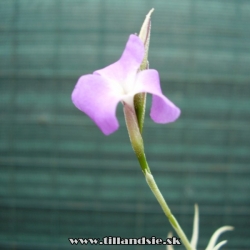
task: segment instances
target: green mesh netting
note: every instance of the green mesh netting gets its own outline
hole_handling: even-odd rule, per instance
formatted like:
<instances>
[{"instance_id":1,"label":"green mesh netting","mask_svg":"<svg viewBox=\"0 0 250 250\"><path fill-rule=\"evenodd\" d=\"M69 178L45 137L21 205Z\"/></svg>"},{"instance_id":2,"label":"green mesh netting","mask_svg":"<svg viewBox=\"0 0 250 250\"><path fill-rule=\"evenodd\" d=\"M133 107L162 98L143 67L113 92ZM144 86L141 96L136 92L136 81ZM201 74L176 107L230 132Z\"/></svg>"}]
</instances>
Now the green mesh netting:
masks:
<instances>
[{"instance_id":1,"label":"green mesh netting","mask_svg":"<svg viewBox=\"0 0 250 250\"><path fill-rule=\"evenodd\" d=\"M250 1L236 0L225 1L185 0L125 1L103 0L0 0L0 249L31 250L36 249L47 250L72 249L67 238L112 236L131 237L151 236L164 237L172 229L146 184L129 142L121 107L117 111L120 124L119 131L108 137L104 136L90 119L73 106L70 96L78 77L108 65L119 58L129 35L138 32L146 14L153 7L151 43L149 55L150 67L159 70L163 91L183 112L177 123L165 125L154 124L149 117L150 99L148 97L144 134L147 157L157 182L172 210L190 238L192 230L193 205L198 202L200 209L200 230L199 249L204 249L213 231L224 225L234 225L235 231L224 234L220 239L230 239L224 249L249 249L250 211L249 193L250 189L250 125ZM165 249L165 246L82 246L83 249Z\"/></svg>"}]
</instances>

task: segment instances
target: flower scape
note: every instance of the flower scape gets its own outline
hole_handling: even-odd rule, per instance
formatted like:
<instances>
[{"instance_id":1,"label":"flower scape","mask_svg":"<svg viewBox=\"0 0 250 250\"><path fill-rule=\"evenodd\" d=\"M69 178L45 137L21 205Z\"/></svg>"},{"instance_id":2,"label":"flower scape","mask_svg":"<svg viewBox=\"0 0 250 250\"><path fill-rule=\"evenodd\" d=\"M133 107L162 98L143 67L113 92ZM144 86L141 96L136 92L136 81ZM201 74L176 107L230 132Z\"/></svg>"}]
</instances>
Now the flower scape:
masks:
<instances>
[{"instance_id":1,"label":"flower scape","mask_svg":"<svg viewBox=\"0 0 250 250\"><path fill-rule=\"evenodd\" d=\"M152 104L150 114L153 121L157 123L168 123L173 122L180 116L181 110L163 94L161 89L159 73L154 69L149 69L148 54L151 26L151 15L154 10L153 8L146 16L138 36L133 34L130 35L120 59L114 63L102 69L97 70L90 74L81 76L77 82L72 94L72 101L77 108L89 116L105 135L109 135L117 130L119 125L116 115L116 109L119 102L122 102L128 132L132 147L137 157L146 181L174 230L180 238L182 243L187 250L196 250L199 233L199 218L198 205L195 205L195 211L192 237L190 241L187 238L181 227L172 213L169 207L158 188L147 162L144 150L144 145L142 135L142 131L145 113L146 93L152 94ZM226 231L233 230L232 226L224 226L215 231L208 244L206 250L217 250L227 242L226 240L216 243L220 235ZM173 246L168 245L166 250L174 250ZM171 237L172 233L167 236Z\"/></svg>"}]
</instances>

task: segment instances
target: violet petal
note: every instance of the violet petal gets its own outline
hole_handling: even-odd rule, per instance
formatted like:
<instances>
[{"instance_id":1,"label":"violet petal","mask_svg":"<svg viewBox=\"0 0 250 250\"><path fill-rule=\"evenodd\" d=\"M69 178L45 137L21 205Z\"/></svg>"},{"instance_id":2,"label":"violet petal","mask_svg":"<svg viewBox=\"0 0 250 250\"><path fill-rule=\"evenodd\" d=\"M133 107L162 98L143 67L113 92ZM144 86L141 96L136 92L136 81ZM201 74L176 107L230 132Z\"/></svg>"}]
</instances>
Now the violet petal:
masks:
<instances>
[{"instance_id":1,"label":"violet petal","mask_svg":"<svg viewBox=\"0 0 250 250\"><path fill-rule=\"evenodd\" d=\"M143 43L138 36L134 35L130 35L127 43L123 53L120 59L116 62L102 69L95 71L94 74L100 75L108 80L110 85L120 84L118 85L122 86L126 93L130 92L130 90L133 86L136 75L144 56L144 47Z\"/></svg>"},{"instance_id":2,"label":"violet petal","mask_svg":"<svg viewBox=\"0 0 250 250\"><path fill-rule=\"evenodd\" d=\"M106 80L102 77L98 75L83 75L78 81L72 94L72 100L75 106L83 112L84 112L92 119L105 135L109 135L118 129L119 125L116 116L116 109L117 105L121 98L114 90L110 88Z\"/></svg>"},{"instance_id":3,"label":"violet petal","mask_svg":"<svg viewBox=\"0 0 250 250\"><path fill-rule=\"evenodd\" d=\"M163 95L161 89L160 84L159 75L157 71L152 69L148 69L150 70L145 70L138 73L137 75L135 87L135 93L145 92L150 93L153 95L152 101L152 105L150 115L153 121L157 123L166 123L173 122L179 117L180 113L180 109L173 104L170 100Z\"/></svg>"}]
</instances>

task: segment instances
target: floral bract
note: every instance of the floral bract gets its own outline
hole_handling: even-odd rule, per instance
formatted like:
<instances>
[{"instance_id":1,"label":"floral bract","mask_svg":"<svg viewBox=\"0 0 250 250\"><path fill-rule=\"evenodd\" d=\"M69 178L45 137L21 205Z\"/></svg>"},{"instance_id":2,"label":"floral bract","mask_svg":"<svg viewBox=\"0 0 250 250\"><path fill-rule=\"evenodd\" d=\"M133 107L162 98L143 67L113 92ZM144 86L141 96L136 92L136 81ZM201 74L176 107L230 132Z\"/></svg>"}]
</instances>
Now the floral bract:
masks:
<instances>
[{"instance_id":1,"label":"floral bract","mask_svg":"<svg viewBox=\"0 0 250 250\"><path fill-rule=\"evenodd\" d=\"M124 51L120 59L116 62L102 69L98 70L91 74L81 76L78 81L72 94L72 100L75 106L91 118L101 130L104 134L109 135L118 129L119 125L116 116L116 108L119 101L124 102L133 107L133 99L135 94L145 92L150 93L153 95L150 115L154 122L159 123L167 123L175 121L180 116L180 110L168 99L162 94L158 72L156 70L150 69L139 71L144 55L144 47L143 43L137 35L130 35Z\"/></svg>"}]
</instances>

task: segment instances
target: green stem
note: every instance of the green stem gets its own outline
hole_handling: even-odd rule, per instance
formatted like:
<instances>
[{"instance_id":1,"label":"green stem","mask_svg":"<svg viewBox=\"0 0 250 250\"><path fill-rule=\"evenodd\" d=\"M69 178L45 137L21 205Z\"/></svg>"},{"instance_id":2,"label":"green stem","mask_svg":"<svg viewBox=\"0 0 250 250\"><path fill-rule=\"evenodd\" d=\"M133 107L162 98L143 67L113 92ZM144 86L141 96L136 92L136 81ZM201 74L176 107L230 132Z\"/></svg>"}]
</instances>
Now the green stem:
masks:
<instances>
[{"instance_id":1,"label":"green stem","mask_svg":"<svg viewBox=\"0 0 250 250\"><path fill-rule=\"evenodd\" d=\"M156 183L153 177L153 175L147 172L146 172L145 176L147 184L148 184L151 190L155 196L165 214L169 220L170 223L180 238L182 243L186 248L188 250L194 250L191 245L182 229L176 219L171 212L170 208L169 208Z\"/></svg>"},{"instance_id":2,"label":"green stem","mask_svg":"<svg viewBox=\"0 0 250 250\"><path fill-rule=\"evenodd\" d=\"M135 110L133 106L132 107L126 103L124 103L124 113L127 127L130 139L132 146L140 164L142 170L145 176L147 182L150 188L158 201L169 221L172 226L180 238L187 250L194 250L188 240L185 234L181 228L177 221L173 215L161 193L158 188L156 183L151 173L149 166L148 166L144 150L144 145L142 136L139 127L138 121Z\"/></svg>"}]
</instances>

